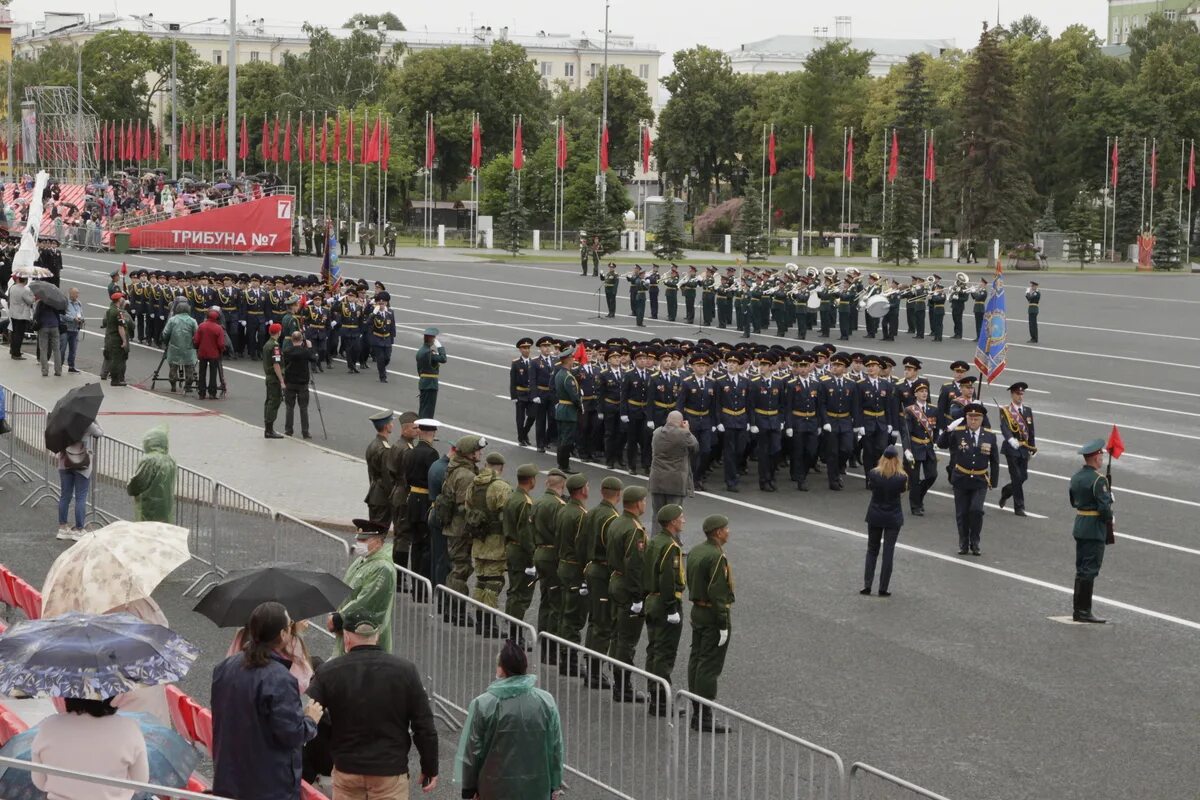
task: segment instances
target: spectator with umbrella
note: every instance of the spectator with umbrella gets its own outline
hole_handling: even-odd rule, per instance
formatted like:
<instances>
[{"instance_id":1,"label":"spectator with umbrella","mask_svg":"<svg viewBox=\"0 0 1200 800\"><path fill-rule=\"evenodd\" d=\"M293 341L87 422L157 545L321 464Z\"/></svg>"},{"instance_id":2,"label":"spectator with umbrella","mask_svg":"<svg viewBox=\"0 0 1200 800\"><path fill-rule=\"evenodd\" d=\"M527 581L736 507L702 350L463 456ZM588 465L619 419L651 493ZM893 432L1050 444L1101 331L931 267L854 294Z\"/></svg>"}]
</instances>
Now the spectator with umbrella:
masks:
<instances>
[{"instance_id":1,"label":"spectator with umbrella","mask_svg":"<svg viewBox=\"0 0 1200 800\"><path fill-rule=\"evenodd\" d=\"M58 532L56 538L60 540L76 540L84 532L87 500L92 472L92 444L104 433L95 421L104 396L99 383L90 383L67 392L56 404L47 416L44 437L45 448L55 454L60 478L60 495L58 507ZM68 514L72 497L75 502L75 525L68 528Z\"/></svg>"},{"instance_id":2,"label":"spectator with umbrella","mask_svg":"<svg viewBox=\"0 0 1200 800\"><path fill-rule=\"evenodd\" d=\"M13 282L7 291L10 319L10 357L15 360L22 360L26 357L21 353L24 336L32 321L33 315L34 298L27 284L28 278L24 273L14 273Z\"/></svg>"},{"instance_id":3,"label":"spectator with umbrella","mask_svg":"<svg viewBox=\"0 0 1200 800\"><path fill-rule=\"evenodd\" d=\"M33 313L33 326L37 333L37 350L39 363L43 377L48 376L49 359L53 354L56 377L62 375L62 352L60 346L60 315L67 310L67 297L56 285L43 281L34 281L28 287L36 302Z\"/></svg>"}]
</instances>

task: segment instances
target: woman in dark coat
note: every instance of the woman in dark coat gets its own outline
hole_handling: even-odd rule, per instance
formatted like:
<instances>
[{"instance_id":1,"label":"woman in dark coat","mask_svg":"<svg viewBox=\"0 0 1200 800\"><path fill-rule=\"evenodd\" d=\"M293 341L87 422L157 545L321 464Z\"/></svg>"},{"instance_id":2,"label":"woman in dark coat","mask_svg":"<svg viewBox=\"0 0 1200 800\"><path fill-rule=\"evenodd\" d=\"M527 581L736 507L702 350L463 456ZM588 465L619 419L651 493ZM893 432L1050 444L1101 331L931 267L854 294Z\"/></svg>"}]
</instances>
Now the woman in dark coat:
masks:
<instances>
[{"instance_id":1,"label":"woman in dark coat","mask_svg":"<svg viewBox=\"0 0 1200 800\"><path fill-rule=\"evenodd\" d=\"M882 542L883 558L880 574L879 596L888 597L895 545L904 520L901 501L907 489L908 479L900 461L898 447L890 444L885 450L876 467L868 473L868 484L872 493L865 520L868 525L868 547L865 561L864 587L859 594L871 595L876 564Z\"/></svg>"}]
</instances>

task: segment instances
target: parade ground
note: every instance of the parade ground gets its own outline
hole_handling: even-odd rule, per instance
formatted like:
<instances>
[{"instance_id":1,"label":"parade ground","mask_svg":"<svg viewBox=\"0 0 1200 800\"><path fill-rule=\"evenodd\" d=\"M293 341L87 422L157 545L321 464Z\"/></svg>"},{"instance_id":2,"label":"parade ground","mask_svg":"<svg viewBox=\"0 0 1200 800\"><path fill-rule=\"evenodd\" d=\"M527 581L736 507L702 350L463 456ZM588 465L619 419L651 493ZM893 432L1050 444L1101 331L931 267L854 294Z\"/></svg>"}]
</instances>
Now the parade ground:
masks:
<instances>
[{"instance_id":1,"label":"parade ground","mask_svg":"<svg viewBox=\"0 0 1200 800\"><path fill-rule=\"evenodd\" d=\"M958 556L952 498L942 468L922 518L908 517L900 537L891 597L860 596L867 496L853 468L844 492L829 492L818 475L804 494L782 479L773 495L758 492L754 463L736 495L714 488L686 501L685 549L701 540L699 522L710 513L727 514L733 531L726 549L738 583L730 646L718 701L856 760L863 760L956 800L971 798L1161 798L1189 795L1200 782L1200 732L1194 665L1200 662L1200 599L1195 576L1200 560L1200 494L1191 452L1200 442L1200 333L1192 322L1200 310L1200 282L1190 276L1036 273L1042 289L1039 344L1028 344L1023 293L1030 274L1008 274L1009 368L982 394L995 422L1009 382L1027 381L1039 446L1025 487L1028 517L997 508L998 490L990 492L979 557ZM263 370L259 360L226 361L227 398L212 402L134 387L108 388L100 422L109 434L136 443L151 425L168 422L177 460L296 516L333 526L365 514L366 470L361 458L374 433L366 417L381 409L416 410L417 382L413 357L426 327L435 325L447 350L436 414L443 425L438 450L464 432L483 434L509 461L508 478L521 462L553 467L554 456L518 447L507 383L514 342L521 336L667 338L737 342L738 331L712 329L647 317L645 329L633 326L623 281L615 319L597 319L600 280L580 275L578 265L455 260L430 253L429 260L342 257L342 276L382 282L390 293L399 331L385 385L372 366L350 375L341 361L315 378L324 428L313 405L313 442L262 440ZM79 289L89 319L76 364L85 374L41 378L35 366L6 361L0 383L44 404L98 373L108 274L117 267L284 275L318 273L318 257L116 256L67 252L61 284ZM1074 554L1066 481L1079 465L1078 444L1107 434L1118 423L1128 451L1113 466L1117 537L1096 586L1095 609L1109 625L1070 623ZM974 359L973 340L913 341L902 328L894 343L864 339L859 331L838 349L921 359L934 390L948 379L950 361ZM147 387L162 352L134 343L126 380ZM673 683L684 685L688 640L685 632ZM906 281L930 267L878 270ZM594 484L612 471L586 463ZM810 330L807 341L785 340L809 348L824 340ZM756 342L781 343L765 332Z\"/></svg>"}]
</instances>

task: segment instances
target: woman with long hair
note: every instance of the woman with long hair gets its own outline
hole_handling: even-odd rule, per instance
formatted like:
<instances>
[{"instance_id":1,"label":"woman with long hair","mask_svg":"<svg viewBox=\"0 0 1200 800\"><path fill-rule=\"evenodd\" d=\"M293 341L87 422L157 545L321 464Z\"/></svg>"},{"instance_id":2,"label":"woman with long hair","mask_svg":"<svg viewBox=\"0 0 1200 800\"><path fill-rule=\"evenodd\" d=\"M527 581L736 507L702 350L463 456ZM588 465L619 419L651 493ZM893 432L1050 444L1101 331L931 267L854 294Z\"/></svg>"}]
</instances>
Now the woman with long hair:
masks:
<instances>
[{"instance_id":1,"label":"woman with long hair","mask_svg":"<svg viewBox=\"0 0 1200 800\"><path fill-rule=\"evenodd\" d=\"M36 763L125 780L147 783L149 776L148 759L145 741L137 720L127 716L118 716L110 698L99 700L66 698L64 710L43 720L38 726L32 749L31 760ZM104 786L40 772L32 772L33 785L54 800L128 800L135 794L132 790Z\"/></svg>"},{"instance_id":2,"label":"woman with long hair","mask_svg":"<svg viewBox=\"0 0 1200 800\"><path fill-rule=\"evenodd\" d=\"M878 594L882 597L888 597L895 545L904 521L901 502L908 485L908 478L901 463L899 449L894 445L889 445L885 450L876 467L868 473L867 481L872 493L865 520L868 526L868 543L864 573L864 587L859 594L871 595L876 564L882 543L883 555Z\"/></svg>"}]
</instances>

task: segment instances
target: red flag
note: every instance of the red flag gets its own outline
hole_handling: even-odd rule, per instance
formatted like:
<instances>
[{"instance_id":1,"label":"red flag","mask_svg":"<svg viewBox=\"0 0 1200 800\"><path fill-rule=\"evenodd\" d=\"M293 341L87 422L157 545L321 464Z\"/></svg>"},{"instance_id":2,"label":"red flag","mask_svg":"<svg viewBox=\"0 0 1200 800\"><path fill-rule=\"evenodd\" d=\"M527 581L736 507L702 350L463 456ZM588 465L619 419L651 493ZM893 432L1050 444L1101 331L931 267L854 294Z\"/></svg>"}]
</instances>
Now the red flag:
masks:
<instances>
[{"instance_id":1,"label":"red flag","mask_svg":"<svg viewBox=\"0 0 1200 800\"><path fill-rule=\"evenodd\" d=\"M1118 182L1119 160L1119 136L1114 139L1111 155L1111 185L1115 188Z\"/></svg>"},{"instance_id":2,"label":"red flag","mask_svg":"<svg viewBox=\"0 0 1200 800\"><path fill-rule=\"evenodd\" d=\"M471 144L470 167L477 170L481 167L481 155L482 147L480 122L476 115L472 122Z\"/></svg>"},{"instance_id":3,"label":"red flag","mask_svg":"<svg viewBox=\"0 0 1200 800\"><path fill-rule=\"evenodd\" d=\"M565 131L565 120L560 120L558 128L558 132L556 148L556 165L558 169L565 170L568 159L568 143Z\"/></svg>"},{"instance_id":4,"label":"red flag","mask_svg":"<svg viewBox=\"0 0 1200 800\"><path fill-rule=\"evenodd\" d=\"M651 150L652 152L652 143L649 126L643 127L642 138L642 150L643 172L649 173ZM564 151L565 149L565 139L564 141Z\"/></svg>"},{"instance_id":5,"label":"red flag","mask_svg":"<svg viewBox=\"0 0 1200 800\"><path fill-rule=\"evenodd\" d=\"M320 160L323 164L327 163L329 138L328 123L328 118L326 114L323 120L323 125L321 139Z\"/></svg>"},{"instance_id":6,"label":"red flag","mask_svg":"<svg viewBox=\"0 0 1200 800\"><path fill-rule=\"evenodd\" d=\"M1190 150L1187 184L1188 191L1194 190L1196 183L1195 158L1195 153L1194 142L1192 142Z\"/></svg>"},{"instance_id":7,"label":"red flag","mask_svg":"<svg viewBox=\"0 0 1200 800\"><path fill-rule=\"evenodd\" d=\"M340 119L335 117L334 122L335 122L333 134L333 156L336 163L340 164L342 155L341 140L341 132Z\"/></svg>"},{"instance_id":8,"label":"red flag","mask_svg":"<svg viewBox=\"0 0 1200 800\"><path fill-rule=\"evenodd\" d=\"M238 149L238 157L244 159L248 156L249 146L247 131L246 116L247 115L243 114L240 127Z\"/></svg>"},{"instance_id":9,"label":"red flag","mask_svg":"<svg viewBox=\"0 0 1200 800\"><path fill-rule=\"evenodd\" d=\"M227 140L228 136L227 122L227 118L222 118L219 133L218 155L216 157L221 161L227 160L228 156L228 144Z\"/></svg>"},{"instance_id":10,"label":"red flag","mask_svg":"<svg viewBox=\"0 0 1200 800\"><path fill-rule=\"evenodd\" d=\"M1106 447L1112 458L1119 459L1125 450L1119 430L1116 424L1114 424L1107 442Z\"/></svg>"},{"instance_id":11,"label":"red flag","mask_svg":"<svg viewBox=\"0 0 1200 800\"><path fill-rule=\"evenodd\" d=\"M847 181L852 184L854 177L854 139L852 133L847 140L847 145L845 161L845 169L844 174Z\"/></svg>"},{"instance_id":12,"label":"red flag","mask_svg":"<svg viewBox=\"0 0 1200 800\"><path fill-rule=\"evenodd\" d=\"M1152 149L1150 161L1151 167L1150 185L1152 190L1156 189L1158 180L1157 175L1157 157L1156 140L1152 145Z\"/></svg>"},{"instance_id":13,"label":"red flag","mask_svg":"<svg viewBox=\"0 0 1200 800\"><path fill-rule=\"evenodd\" d=\"M523 142L523 120L518 116L516 123L514 139L513 160L513 170L522 170L524 165Z\"/></svg>"},{"instance_id":14,"label":"red flag","mask_svg":"<svg viewBox=\"0 0 1200 800\"><path fill-rule=\"evenodd\" d=\"M600 152L600 167L601 171L607 171L609 168L609 151L610 139L608 127L605 125L602 132Z\"/></svg>"},{"instance_id":15,"label":"red flag","mask_svg":"<svg viewBox=\"0 0 1200 800\"><path fill-rule=\"evenodd\" d=\"M361 163L367 164L372 162L372 151L373 137L371 133L369 120L364 112L364 124L362 132L360 152L361 156Z\"/></svg>"},{"instance_id":16,"label":"red flag","mask_svg":"<svg viewBox=\"0 0 1200 800\"><path fill-rule=\"evenodd\" d=\"M379 163L381 159L382 138L383 134L383 122L381 113L377 118L372 131L371 140L371 149L372 163Z\"/></svg>"},{"instance_id":17,"label":"red flag","mask_svg":"<svg viewBox=\"0 0 1200 800\"><path fill-rule=\"evenodd\" d=\"M935 151L934 140L932 130L928 140L927 148L925 174L925 179L932 183L936 181L936 174Z\"/></svg>"},{"instance_id":18,"label":"red flag","mask_svg":"<svg viewBox=\"0 0 1200 800\"><path fill-rule=\"evenodd\" d=\"M427 115L426 136L425 169L432 169L436 151L436 144L435 129L432 115Z\"/></svg>"},{"instance_id":19,"label":"red flag","mask_svg":"<svg viewBox=\"0 0 1200 800\"><path fill-rule=\"evenodd\" d=\"M269 129L269 122L266 116L264 117L262 131L262 157L264 162L270 160Z\"/></svg>"},{"instance_id":20,"label":"red flag","mask_svg":"<svg viewBox=\"0 0 1200 800\"><path fill-rule=\"evenodd\" d=\"M806 148L806 177L812 180L815 176L815 156L813 131L810 126L808 133Z\"/></svg>"},{"instance_id":21,"label":"red flag","mask_svg":"<svg viewBox=\"0 0 1200 800\"><path fill-rule=\"evenodd\" d=\"M209 155L208 142L208 126L202 124L200 131L200 140L199 157L201 161L208 160Z\"/></svg>"},{"instance_id":22,"label":"red flag","mask_svg":"<svg viewBox=\"0 0 1200 800\"><path fill-rule=\"evenodd\" d=\"M315 126L315 112L310 119L308 147L309 157L310 163L316 163L317 159L317 140Z\"/></svg>"},{"instance_id":23,"label":"red flag","mask_svg":"<svg viewBox=\"0 0 1200 800\"><path fill-rule=\"evenodd\" d=\"M899 152L897 132L893 128L893 133L890 157L888 169L887 178L888 183L893 183L897 177L898 169L898 156Z\"/></svg>"},{"instance_id":24,"label":"red flag","mask_svg":"<svg viewBox=\"0 0 1200 800\"><path fill-rule=\"evenodd\" d=\"M587 353L585 343L579 342L573 354L573 357L580 366L587 365L588 361Z\"/></svg>"},{"instance_id":25,"label":"red flag","mask_svg":"<svg viewBox=\"0 0 1200 800\"><path fill-rule=\"evenodd\" d=\"M768 144L768 168L770 176L774 176L777 172L776 149L776 142L774 130L772 126L769 137Z\"/></svg>"},{"instance_id":26,"label":"red flag","mask_svg":"<svg viewBox=\"0 0 1200 800\"><path fill-rule=\"evenodd\" d=\"M344 134L345 156L349 164L354 164L355 153L354 152L354 120L352 115L348 119Z\"/></svg>"},{"instance_id":27,"label":"red flag","mask_svg":"<svg viewBox=\"0 0 1200 800\"><path fill-rule=\"evenodd\" d=\"M289 113L287 118L283 136L283 140L282 161L290 164L291 156L292 127Z\"/></svg>"},{"instance_id":28,"label":"red flag","mask_svg":"<svg viewBox=\"0 0 1200 800\"><path fill-rule=\"evenodd\" d=\"M390 156L390 120L385 123L382 135L381 154L382 169L387 172L389 168Z\"/></svg>"},{"instance_id":29,"label":"red flag","mask_svg":"<svg viewBox=\"0 0 1200 800\"><path fill-rule=\"evenodd\" d=\"M279 144L280 129L278 115L276 114L272 131L271 144L271 160L278 162L280 158L280 142Z\"/></svg>"}]
</instances>

